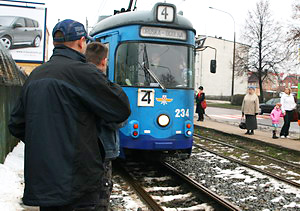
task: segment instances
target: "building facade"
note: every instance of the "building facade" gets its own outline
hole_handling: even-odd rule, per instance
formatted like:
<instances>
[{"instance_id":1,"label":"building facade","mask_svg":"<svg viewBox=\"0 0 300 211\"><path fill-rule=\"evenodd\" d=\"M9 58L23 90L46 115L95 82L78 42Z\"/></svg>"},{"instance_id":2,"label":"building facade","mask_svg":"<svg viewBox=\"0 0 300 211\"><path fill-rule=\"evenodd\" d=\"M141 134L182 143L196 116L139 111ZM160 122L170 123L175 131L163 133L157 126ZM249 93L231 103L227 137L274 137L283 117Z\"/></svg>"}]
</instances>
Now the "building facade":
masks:
<instances>
[{"instance_id":1,"label":"building facade","mask_svg":"<svg viewBox=\"0 0 300 211\"><path fill-rule=\"evenodd\" d=\"M195 61L195 88L196 90L199 86L203 86L207 97L213 99L220 99L229 100L231 96L232 79L233 49L233 42L221 38L213 37L206 37L203 47L208 46L213 47L211 48L207 48L202 51L197 51ZM248 79L247 74L239 74L235 73L234 80L234 94L245 94L247 89L248 83ZM216 74L210 73L210 61L215 58L215 52L216 54ZM236 49L242 44L236 42ZM217 49L216 52L213 48Z\"/></svg>"}]
</instances>

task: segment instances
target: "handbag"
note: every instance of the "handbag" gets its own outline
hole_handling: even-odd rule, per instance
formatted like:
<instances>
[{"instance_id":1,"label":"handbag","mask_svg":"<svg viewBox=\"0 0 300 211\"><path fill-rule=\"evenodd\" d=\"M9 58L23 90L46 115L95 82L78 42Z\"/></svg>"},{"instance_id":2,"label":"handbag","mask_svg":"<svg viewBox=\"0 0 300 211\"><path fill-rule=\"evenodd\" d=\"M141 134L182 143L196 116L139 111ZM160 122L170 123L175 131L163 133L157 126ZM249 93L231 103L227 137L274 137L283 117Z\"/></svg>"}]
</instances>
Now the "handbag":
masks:
<instances>
[{"instance_id":1,"label":"handbag","mask_svg":"<svg viewBox=\"0 0 300 211\"><path fill-rule=\"evenodd\" d=\"M204 109L208 108L207 107L207 104L205 98L201 103L201 107Z\"/></svg>"},{"instance_id":2,"label":"handbag","mask_svg":"<svg viewBox=\"0 0 300 211\"><path fill-rule=\"evenodd\" d=\"M242 129L246 129L246 125L245 120L244 118L241 118L241 123L240 121L239 128Z\"/></svg>"}]
</instances>

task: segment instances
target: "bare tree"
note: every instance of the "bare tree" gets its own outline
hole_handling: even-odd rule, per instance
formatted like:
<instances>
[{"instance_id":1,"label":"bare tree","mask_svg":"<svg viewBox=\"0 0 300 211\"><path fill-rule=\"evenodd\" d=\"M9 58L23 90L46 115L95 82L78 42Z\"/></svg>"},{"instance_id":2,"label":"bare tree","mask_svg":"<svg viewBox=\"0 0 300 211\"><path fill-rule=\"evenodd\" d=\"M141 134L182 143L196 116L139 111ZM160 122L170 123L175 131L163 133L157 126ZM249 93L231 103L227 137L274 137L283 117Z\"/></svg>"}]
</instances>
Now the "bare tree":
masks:
<instances>
[{"instance_id":1,"label":"bare tree","mask_svg":"<svg viewBox=\"0 0 300 211\"><path fill-rule=\"evenodd\" d=\"M271 72L277 74L281 64L289 55L287 49L283 47L284 40L281 25L280 27L279 23L274 21L270 12L269 1L261 0L256 4L256 8L252 11L248 11L248 18L246 19L245 28L242 33L242 37L243 41L246 45L241 45L241 47L237 49L236 62L236 68L240 73L245 71L253 74L257 77L260 90L260 101L264 101L263 85L263 81L268 78Z\"/></svg>"},{"instance_id":2,"label":"bare tree","mask_svg":"<svg viewBox=\"0 0 300 211\"><path fill-rule=\"evenodd\" d=\"M289 35L289 40L293 42L293 43L300 42L300 26L298 21L298 25L294 24L293 23L290 27L291 29ZM300 20L300 0L298 0L294 2L293 7L293 16L292 16L294 20Z\"/></svg>"},{"instance_id":3,"label":"bare tree","mask_svg":"<svg viewBox=\"0 0 300 211\"><path fill-rule=\"evenodd\" d=\"M292 22L289 27L288 37L287 38L287 42L288 48L293 49L295 50L293 51L292 52L292 58L293 60L297 60L298 58L298 46L300 42L300 27L299 23L300 17L300 0L295 0L295 1L292 6L293 10L293 13L292 18L293 18L295 22ZM300 63L297 64L300 65Z\"/></svg>"}]
</instances>

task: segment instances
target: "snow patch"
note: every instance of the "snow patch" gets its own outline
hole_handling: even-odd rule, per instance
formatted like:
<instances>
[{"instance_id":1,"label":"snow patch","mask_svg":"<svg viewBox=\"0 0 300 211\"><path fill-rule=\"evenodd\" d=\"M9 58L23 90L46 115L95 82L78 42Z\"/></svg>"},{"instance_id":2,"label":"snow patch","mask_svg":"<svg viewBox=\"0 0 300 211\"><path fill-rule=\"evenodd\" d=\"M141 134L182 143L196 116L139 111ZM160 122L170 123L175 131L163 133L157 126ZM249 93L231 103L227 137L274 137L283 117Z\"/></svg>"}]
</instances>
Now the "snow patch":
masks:
<instances>
[{"instance_id":1,"label":"snow patch","mask_svg":"<svg viewBox=\"0 0 300 211\"><path fill-rule=\"evenodd\" d=\"M23 169L24 163L23 157L24 147L24 143L20 142L13 150L12 152L8 154L5 160L4 164L0 164L0 204L1 210L5 211L9 211L24 210L20 205L23 192L24 188Z\"/></svg>"}]
</instances>

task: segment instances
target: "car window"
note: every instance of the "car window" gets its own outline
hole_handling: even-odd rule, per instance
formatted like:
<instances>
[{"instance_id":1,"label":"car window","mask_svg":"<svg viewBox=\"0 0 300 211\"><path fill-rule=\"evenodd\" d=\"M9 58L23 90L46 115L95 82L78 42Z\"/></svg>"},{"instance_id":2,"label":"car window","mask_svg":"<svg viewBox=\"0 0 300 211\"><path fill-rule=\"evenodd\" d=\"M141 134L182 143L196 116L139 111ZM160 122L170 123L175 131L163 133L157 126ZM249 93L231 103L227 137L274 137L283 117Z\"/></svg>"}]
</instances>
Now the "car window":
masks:
<instances>
[{"instance_id":1,"label":"car window","mask_svg":"<svg viewBox=\"0 0 300 211\"><path fill-rule=\"evenodd\" d=\"M275 99L271 99L267 101L266 104L268 105L272 105L274 100Z\"/></svg>"},{"instance_id":2,"label":"car window","mask_svg":"<svg viewBox=\"0 0 300 211\"><path fill-rule=\"evenodd\" d=\"M34 25L35 27L39 27L39 25L37 21L33 20Z\"/></svg>"},{"instance_id":3,"label":"car window","mask_svg":"<svg viewBox=\"0 0 300 211\"><path fill-rule=\"evenodd\" d=\"M24 28L25 26L25 22L24 18L18 18L15 23L15 24L19 24L23 26Z\"/></svg>"},{"instance_id":4,"label":"car window","mask_svg":"<svg viewBox=\"0 0 300 211\"><path fill-rule=\"evenodd\" d=\"M276 104L280 102L280 98L275 98L274 100L274 104Z\"/></svg>"},{"instance_id":5,"label":"car window","mask_svg":"<svg viewBox=\"0 0 300 211\"><path fill-rule=\"evenodd\" d=\"M29 19L25 19L26 23L26 27L34 27L34 25L33 20Z\"/></svg>"}]
</instances>

